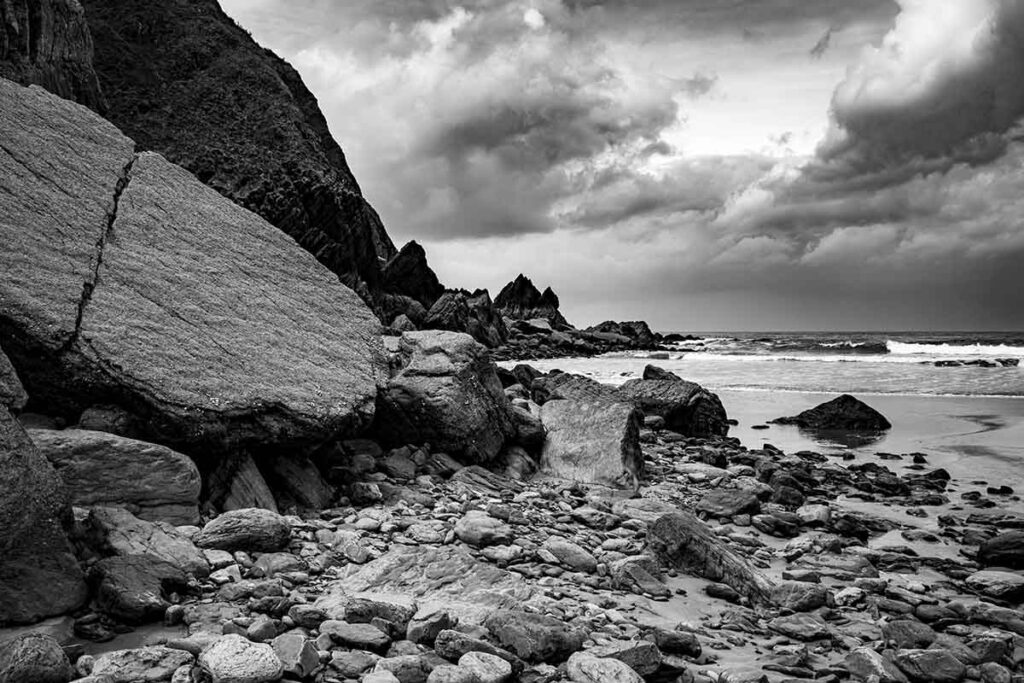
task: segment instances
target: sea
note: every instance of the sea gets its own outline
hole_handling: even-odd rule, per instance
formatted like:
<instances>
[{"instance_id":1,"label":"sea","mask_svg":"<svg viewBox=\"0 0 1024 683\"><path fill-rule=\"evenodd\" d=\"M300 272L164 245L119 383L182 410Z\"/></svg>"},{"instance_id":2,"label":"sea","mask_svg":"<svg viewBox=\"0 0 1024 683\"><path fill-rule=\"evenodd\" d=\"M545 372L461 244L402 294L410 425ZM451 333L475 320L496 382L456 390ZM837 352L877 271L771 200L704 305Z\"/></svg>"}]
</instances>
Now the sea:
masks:
<instances>
[{"instance_id":1,"label":"sea","mask_svg":"<svg viewBox=\"0 0 1024 683\"><path fill-rule=\"evenodd\" d=\"M751 449L769 443L788 452L807 450L856 458L879 458L893 466L892 455L903 455L907 465L912 453L925 453L933 464L947 468L970 486L986 487L1007 484L1024 494L1024 332L790 332L689 333L666 352L626 352L592 357L528 361L542 371L556 369L582 374L612 385L641 376L647 363L656 365L718 393L730 417L739 423L729 432ZM774 418L793 415L842 394L852 394L883 413L894 425L890 431L872 435L810 433L792 426L768 424Z\"/></svg>"}]
</instances>

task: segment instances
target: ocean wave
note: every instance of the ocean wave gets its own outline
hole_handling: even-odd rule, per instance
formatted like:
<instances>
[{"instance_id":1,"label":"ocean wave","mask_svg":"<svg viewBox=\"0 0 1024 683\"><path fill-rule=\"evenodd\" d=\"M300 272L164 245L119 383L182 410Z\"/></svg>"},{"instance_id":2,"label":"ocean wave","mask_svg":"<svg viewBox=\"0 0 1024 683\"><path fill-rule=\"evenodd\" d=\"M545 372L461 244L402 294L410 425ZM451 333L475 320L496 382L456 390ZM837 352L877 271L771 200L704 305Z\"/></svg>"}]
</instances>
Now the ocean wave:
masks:
<instances>
[{"instance_id":1,"label":"ocean wave","mask_svg":"<svg viewBox=\"0 0 1024 683\"><path fill-rule=\"evenodd\" d=\"M899 355L908 355L938 357L984 356L995 357L1024 357L1024 347L1004 344L996 345L974 344L961 345L945 343L913 343L888 340L886 343L889 353Z\"/></svg>"}]
</instances>

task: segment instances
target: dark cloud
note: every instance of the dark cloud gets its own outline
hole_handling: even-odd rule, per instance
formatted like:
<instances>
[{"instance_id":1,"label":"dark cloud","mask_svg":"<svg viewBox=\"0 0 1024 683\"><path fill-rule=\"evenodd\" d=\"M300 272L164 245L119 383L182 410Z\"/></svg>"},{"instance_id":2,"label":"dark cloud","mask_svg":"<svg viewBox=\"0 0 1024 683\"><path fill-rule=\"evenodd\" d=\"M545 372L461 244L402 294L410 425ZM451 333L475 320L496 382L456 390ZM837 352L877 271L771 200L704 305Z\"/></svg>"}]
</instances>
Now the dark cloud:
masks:
<instances>
[{"instance_id":1,"label":"dark cloud","mask_svg":"<svg viewBox=\"0 0 1024 683\"><path fill-rule=\"evenodd\" d=\"M832 37L835 30L831 25L824 34L811 49L809 53L814 59L821 59L828 50L831 44Z\"/></svg>"}]
</instances>

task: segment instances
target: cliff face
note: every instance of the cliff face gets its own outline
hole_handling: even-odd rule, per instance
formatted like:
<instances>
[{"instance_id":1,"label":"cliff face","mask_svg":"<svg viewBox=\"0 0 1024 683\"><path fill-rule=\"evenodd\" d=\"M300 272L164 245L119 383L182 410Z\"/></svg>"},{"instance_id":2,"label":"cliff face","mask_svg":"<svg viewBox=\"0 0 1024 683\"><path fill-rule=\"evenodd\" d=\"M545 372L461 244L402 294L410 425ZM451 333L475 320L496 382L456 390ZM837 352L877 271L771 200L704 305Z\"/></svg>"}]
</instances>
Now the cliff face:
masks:
<instances>
[{"instance_id":1,"label":"cliff face","mask_svg":"<svg viewBox=\"0 0 1024 683\"><path fill-rule=\"evenodd\" d=\"M109 105L105 115L144 149L156 151L195 174L201 181L285 231L375 308L382 290L382 266L397 253L377 214L364 198L340 147L333 139L315 99L289 64L258 44L211 0L82 0L95 47L94 67Z\"/></svg>"},{"instance_id":2,"label":"cliff face","mask_svg":"<svg viewBox=\"0 0 1024 683\"><path fill-rule=\"evenodd\" d=\"M24 85L37 84L62 97L80 102L102 113L106 105L93 67L93 44L82 7L77 0L1 0L0 5L0 76Z\"/></svg>"}]
</instances>

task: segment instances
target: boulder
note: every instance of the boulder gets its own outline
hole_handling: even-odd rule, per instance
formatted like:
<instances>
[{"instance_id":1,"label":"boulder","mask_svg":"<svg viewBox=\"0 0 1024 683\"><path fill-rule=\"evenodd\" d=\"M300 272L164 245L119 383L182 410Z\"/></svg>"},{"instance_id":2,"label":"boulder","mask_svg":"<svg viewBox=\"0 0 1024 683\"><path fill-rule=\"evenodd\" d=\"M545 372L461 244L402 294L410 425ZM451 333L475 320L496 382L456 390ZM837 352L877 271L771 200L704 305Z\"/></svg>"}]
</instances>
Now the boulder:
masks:
<instances>
[{"instance_id":1,"label":"boulder","mask_svg":"<svg viewBox=\"0 0 1024 683\"><path fill-rule=\"evenodd\" d=\"M141 519L181 525L196 524L199 520L198 501L201 485L199 471L191 459L168 448L107 433L79 429L57 430L29 429L28 434L40 451L55 468L64 483L72 504L80 507L103 506L123 506Z\"/></svg>"},{"instance_id":2,"label":"boulder","mask_svg":"<svg viewBox=\"0 0 1024 683\"><path fill-rule=\"evenodd\" d=\"M0 350L0 406L14 412L19 412L25 407L28 401L28 396L7 356Z\"/></svg>"},{"instance_id":3,"label":"boulder","mask_svg":"<svg viewBox=\"0 0 1024 683\"><path fill-rule=\"evenodd\" d=\"M958 683L966 677L966 666L952 655L949 651L941 649L910 649L897 651L893 661L905 675L912 681L920 683Z\"/></svg>"},{"instance_id":4,"label":"boulder","mask_svg":"<svg viewBox=\"0 0 1024 683\"><path fill-rule=\"evenodd\" d=\"M828 591L826 587L820 584L800 581L784 581L773 588L770 595L771 602L781 608L796 612L806 612L814 610L826 605L828 601Z\"/></svg>"},{"instance_id":5,"label":"boulder","mask_svg":"<svg viewBox=\"0 0 1024 683\"><path fill-rule=\"evenodd\" d=\"M538 614L514 610L495 610L484 620L484 624L497 644L520 658L529 662L539 662L556 663L561 662L582 648L587 635L584 631L561 620Z\"/></svg>"},{"instance_id":6,"label":"boulder","mask_svg":"<svg viewBox=\"0 0 1024 683\"><path fill-rule=\"evenodd\" d=\"M502 658L492 654L481 652L468 652L458 659L458 667L474 676L479 683L505 683L512 679L513 669L511 664Z\"/></svg>"},{"instance_id":7,"label":"boulder","mask_svg":"<svg viewBox=\"0 0 1024 683\"><path fill-rule=\"evenodd\" d=\"M65 531L72 519L61 482L51 465L37 450L23 429L4 407L0 406L0 528L3 532L0 536L0 623L30 623L45 617L64 613L79 607L88 598L84 576L74 556Z\"/></svg>"},{"instance_id":8,"label":"boulder","mask_svg":"<svg viewBox=\"0 0 1024 683\"><path fill-rule=\"evenodd\" d=\"M760 510L760 502L757 497L752 491L741 489L728 489L718 488L706 492L695 507L696 511L714 519L732 517L739 514L757 514Z\"/></svg>"},{"instance_id":9,"label":"boulder","mask_svg":"<svg viewBox=\"0 0 1024 683\"><path fill-rule=\"evenodd\" d=\"M130 438L138 438L144 431L144 427L138 418L119 406L113 405L94 405L84 410L80 416L77 425L78 429L104 432Z\"/></svg>"},{"instance_id":10,"label":"boulder","mask_svg":"<svg viewBox=\"0 0 1024 683\"><path fill-rule=\"evenodd\" d=\"M1003 532L983 542L978 551L977 560L983 567L1003 567L1013 569L1024 569L1024 531L1016 530Z\"/></svg>"},{"instance_id":11,"label":"boulder","mask_svg":"<svg viewBox=\"0 0 1024 683\"><path fill-rule=\"evenodd\" d=\"M529 278L520 273L514 280L506 285L499 293L494 302L495 308L504 316L511 319L524 321L537 318L543 318L556 328L566 329L571 327L559 311L559 299L549 286L543 293L539 291Z\"/></svg>"},{"instance_id":12,"label":"boulder","mask_svg":"<svg viewBox=\"0 0 1024 683\"><path fill-rule=\"evenodd\" d=\"M400 368L379 392L374 430L381 442L392 447L429 442L435 450L445 452L465 461L486 463L496 458L507 440L515 434L516 428L511 406L503 391L494 366L485 348L465 334L441 331L403 333L400 339L397 362Z\"/></svg>"},{"instance_id":13,"label":"boulder","mask_svg":"<svg viewBox=\"0 0 1024 683\"><path fill-rule=\"evenodd\" d=\"M749 564L747 560L736 553L703 522L690 513L677 512L662 516L648 527L648 543L652 552L663 562L692 574L714 581L727 584L755 604L766 604L770 602L772 583Z\"/></svg>"},{"instance_id":14,"label":"boulder","mask_svg":"<svg viewBox=\"0 0 1024 683\"><path fill-rule=\"evenodd\" d=\"M644 463L639 444L639 433L643 418L638 409L626 403L601 400L549 400L541 407L541 420L548 432L541 458L541 469L545 474L569 480L601 484L615 484L625 479L638 489Z\"/></svg>"},{"instance_id":15,"label":"boulder","mask_svg":"<svg viewBox=\"0 0 1024 683\"><path fill-rule=\"evenodd\" d=\"M108 677L115 683L138 683L162 681L173 681L174 674L180 667L192 664L195 657L188 652L163 646L148 646L139 648L111 651L98 656L93 664L92 675L99 677Z\"/></svg>"},{"instance_id":16,"label":"boulder","mask_svg":"<svg viewBox=\"0 0 1024 683\"><path fill-rule=\"evenodd\" d=\"M188 577L180 568L168 562L147 555L112 556L99 560L89 570L89 580L94 588L96 606L100 611L116 620L132 624L139 624L160 620L171 603L168 598L173 593L185 593L188 587Z\"/></svg>"},{"instance_id":17,"label":"boulder","mask_svg":"<svg viewBox=\"0 0 1024 683\"><path fill-rule=\"evenodd\" d=\"M285 673L301 679L309 677L320 664L316 647L302 633L292 632L277 636L271 643L275 653L281 661Z\"/></svg>"},{"instance_id":18,"label":"boulder","mask_svg":"<svg viewBox=\"0 0 1024 683\"><path fill-rule=\"evenodd\" d=\"M276 500L267 483L252 457L247 453L239 453L221 459L217 466L206 478L206 499L214 506L225 511L229 511L255 507L278 512Z\"/></svg>"},{"instance_id":19,"label":"boulder","mask_svg":"<svg viewBox=\"0 0 1024 683\"><path fill-rule=\"evenodd\" d=\"M60 644L50 636L33 633L29 633L0 643L0 681L7 683L67 683L77 677L71 664Z\"/></svg>"},{"instance_id":20,"label":"boulder","mask_svg":"<svg viewBox=\"0 0 1024 683\"><path fill-rule=\"evenodd\" d=\"M10 247L7 267L0 271L0 341L33 398L70 419L92 404L112 402L140 416L151 440L193 452L217 453L245 446L264 448L311 445L361 429L372 420L376 387L385 370L378 321L354 293L279 230L200 183L190 174L153 153L136 153L134 143L93 112L40 90L1 81L0 86L0 130L8 153L0 157L0 176L7 199L0 223L0 239Z\"/></svg>"},{"instance_id":21,"label":"boulder","mask_svg":"<svg viewBox=\"0 0 1024 683\"><path fill-rule=\"evenodd\" d=\"M597 325L587 328L586 332L590 335L600 339L617 338L624 340L628 344L635 347L646 348L653 346L656 342L656 338L647 323L643 321L630 321L626 322L606 321Z\"/></svg>"},{"instance_id":22,"label":"boulder","mask_svg":"<svg viewBox=\"0 0 1024 683\"><path fill-rule=\"evenodd\" d=\"M209 564L201 551L187 538L172 525L161 522L149 522L137 518L125 509L97 507L90 510L82 525L82 541L94 552L102 556L146 556L167 562L184 572L202 578L209 574Z\"/></svg>"},{"instance_id":23,"label":"boulder","mask_svg":"<svg viewBox=\"0 0 1024 683\"><path fill-rule=\"evenodd\" d=\"M80 3L75 0L14 0L0 4L0 77L25 85L36 84L61 97L77 101L100 112L107 106L93 67L93 42L84 11Z\"/></svg>"},{"instance_id":24,"label":"boulder","mask_svg":"<svg viewBox=\"0 0 1024 683\"><path fill-rule=\"evenodd\" d=\"M445 291L444 286L439 281L436 275L428 266L425 251L416 241L410 241L393 257L385 265L382 272L382 288L388 293L410 297L429 309Z\"/></svg>"},{"instance_id":25,"label":"boulder","mask_svg":"<svg viewBox=\"0 0 1024 683\"><path fill-rule=\"evenodd\" d=\"M865 431L878 431L890 429L892 424L883 416L871 407L850 395L845 394L792 417L783 417L770 421L775 424L794 425L805 429L820 430Z\"/></svg>"},{"instance_id":26,"label":"boulder","mask_svg":"<svg viewBox=\"0 0 1024 683\"><path fill-rule=\"evenodd\" d=\"M1024 600L1024 575L1015 572L991 570L982 570L967 577L966 584L970 589L988 597L1013 602L1019 602Z\"/></svg>"},{"instance_id":27,"label":"boulder","mask_svg":"<svg viewBox=\"0 0 1024 683\"><path fill-rule=\"evenodd\" d=\"M454 529L456 536L463 542L475 547L484 547L490 545L509 544L514 538L512 528L503 522L490 516L485 512L477 510L470 510L456 522Z\"/></svg>"},{"instance_id":28,"label":"boulder","mask_svg":"<svg viewBox=\"0 0 1024 683\"><path fill-rule=\"evenodd\" d=\"M284 517L272 511L258 508L249 508L225 512L205 525L201 531L192 539L199 548L219 549L231 552L240 551L274 552L285 549L290 541L290 525Z\"/></svg>"},{"instance_id":29,"label":"boulder","mask_svg":"<svg viewBox=\"0 0 1024 683\"><path fill-rule=\"evenodd\" d=\"M304 509L320 510L330 507L336 494L314 464L306 457L295 455L278 455L268 457L261 461L267 482L277 494L278 500L282 508L294 505Z\"/></svg>"},{"instance_id":30,"label":"boulder","mask_svg":"<svg viewBox=\"0 0 1024 683\"><path fill-rule=\"evenodd\" d=\"M595 656L587 652L577 652L570 657L566 665L566 672L570 681L577 683L641 683L645 680L635 671L623 662L616 659Z\"/></svg>"},{"instance_id":31,"label":"boulder","mask_svg":"<svg viewBox=\"0 0 1024 683\"><path fill-rule=\"evenodd\" d=\"M227 635L222 637L199 655L198 663L203 672L211 679L212 683L268 683L279 680L283 673L283 665L271 645L254 643L239 635Z\"/></svg>"},{"instance_id":32,"label":"boulder","mask_svg":"<svg viewBox=\"0 0 1024 683\"><path fill-rule=\"evenodd\" d=\"M551 400L558 399L567 399L585 401L623 402L623 396L619 394L615 387L603 384L584 376L555 371L547 375L534 378L530 384L532 398L538 404L542 405Z\"/></svg>"},{"instance_id":33,"label":"boulder","mask_svg":"<svg viewBox=\"0 0 1024 683\"><path fill-rule=\"evenodd\" d=\"M728 418L719 397L697 384L679 379L635 379L625 382L619 389L619 393L634 403L648 416L659 416L665 419L665 428L687 436L703 437L726 436L729 429Z\"/></svg>"}]
</instances>

